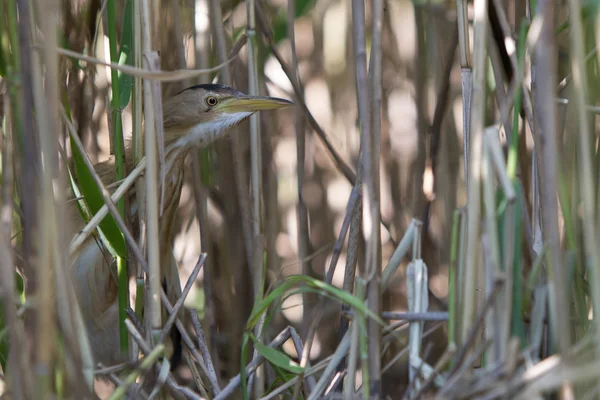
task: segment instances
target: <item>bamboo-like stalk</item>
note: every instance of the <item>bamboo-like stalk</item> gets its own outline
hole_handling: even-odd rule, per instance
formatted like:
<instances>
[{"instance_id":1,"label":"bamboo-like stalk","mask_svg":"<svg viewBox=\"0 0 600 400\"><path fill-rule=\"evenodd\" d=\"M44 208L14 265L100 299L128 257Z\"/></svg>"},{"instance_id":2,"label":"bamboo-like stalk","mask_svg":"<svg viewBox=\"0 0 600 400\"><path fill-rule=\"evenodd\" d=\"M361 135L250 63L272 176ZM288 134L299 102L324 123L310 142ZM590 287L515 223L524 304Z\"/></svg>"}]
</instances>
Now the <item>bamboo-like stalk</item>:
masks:
<instances>
[{"instance_id":1,"label":"bamboo-like stalk","mask_svg":"<svg viewBox=\"0 0 600 400\"><path fill-rule=\"evenodd\" d=\"M136 165L140 165L144 156L143 125L143 115L142 111L143 103L143 80L139 77L135 75L133 83L132 104L132 134L133 152ZM135 180L136 199L138 208L138 222L139 230L138 247L143 248L146 236L146 214L145 179L141 176ZM133 8L134 40L133 46L134 58L134 64L136 68L142 69L142 34L141 5L139 1L133 1ZM135 308L136 314L141 320L145 296L144 279L144 272L141 265L137 262L136 269L136 301ZM132 354L138 354L135 347ZM137 346L134 341L134 346Z\"/></svg>"},{"instance_id":2,"label":"bamboo-like stalk","mask_svg":"<svg viewBox=\"0 0 600 400\"><path fill-rule=\"evenodd\" d=\"M462 222L462 219L459 210L455 210L453 214L453 220L450 241L450 260L448 278L448 344L447 351L454 351L456 347L456 336L457 326L456 321L457 299L457 285L458 265L457 261L459 228Z\"/></svg>"},{"instance_id":3,"label":"bamboo-like stalk","mask_svg":"<svg viewBox=\"0 0 600 400\"><path fill-rule=\"evenodd\" d=\"M469 180L469 162L470 122L472 87L472 67L469 38L469 27L467 13L467 0L457 0L457 18L459 41L459 54L461 69L462 95L463 105L462 109L463 123L463 146L464 168L464 177L467 188Z\"/></svg>"},{"instance_id":4,"label":"bamboo-like stalk","mask_svg":"<svg viewBox=\"0 0 600 400\"><path fill-rule=\"evenodd\" d=\"M321 398L331 379L335 371L338 364L345 358L350 346L350 336L348 332L340 342L333 355L332 358L323 372L312 393L308 396L308 400L315 400Z\"/></svg>"},{"instance_id":5,"label":"bamboo-like stalk","mask_svg":"<svg viewBox=\"0 0 600 400\"><path fill-rule=\"evenodd\" d=\"M508 282L512 281L508 270L502 275L498 235L497 218L496 214L497 210L494 186L495 182L488 140L488 130L492 130L489 136L498 134L497 128L491 127L484 132L483 145L484 149L482 159L483 201L485 205L485 235L484 250L485 265L484 269L485 293L487 297L492 293L496 279L501 276ZM486 358L491 363L500 361L505 350L504 337L496 327L508 331L510 324L500 326L502 311L505 307L502 296L511 297L512 285L503 286L504 291L499 294L500 299L495 303L493 309L486 317L485 328L485 338L493 342L494 346L487 351Z\"/></svg>"},{"instance_id":6,"label":"bamboo-like stalk","mask_svg":"<svg viewBox=\"0 0 600 400\"><path fill-rule=\"evenodd\" d=\"M246 259L249 270L249 275L253 276L254 266L253 239L252 234L250 200L249 200L245 157L242 151L240 138L235 134L231 136L230 147L231 151L223 144L217 144L217 154L223 164L228 164L221 167L220 173L223 181L227 188L223 189L225 194L231 196L228 200L230 207L234 208L233 214L241 220L242 236L244 245L245 257L241 255L237 257L237 261L231 269L235 268L233 277L228 278L235 281L235 287L241 291L248 285L245 272L240 269L245 265L242 260ZM214 41L218 61L226 60L228 56L226 45L225 33L223 24L219 22L211 23L212 37ZM209 0L211 21L222 21L221 3L216 0ZM232 75L229 68L222 68L220 76L221 83L232 86ZM236 315L233 319L234 326L233 330L241 334L243 329L243 321L247 316ZM241 341L236 336L231 356L233 360L238 360ZM229 233L238 238L240 221L235 221L236 227L228 227ZM228 176L223 174L227 172ZM234 184L231 184L232 179Z\"/></svg>"},{"instance_id":7,"label":"bamboo-like stalk","mask_svg":"<svg viewBox=\"0 0 600 400\"><path fill-rule=\"evenodd\" d=\"M354 187L357 193L357 197L356 204L352 213L349 230L345 269L344 270L343 290L348 293L354 293L356 270L358 261L364 259L364 247L361 238L362 208L362 168L360 163L357 173L357 181ZM342 315L340 318L340 332L339 337L342 338L348 328L348 320ZM342 304L342 312L348 310L347 305ZM352 341L352 347L357 342Z\"/></svg>"},{"instance_id":8,"label":"bamboo-like stalk","mask_svg":"<svg viewBox=\"0 0 600 400\"><path fill-rule=\"evenodd\" d=\"M352 7L353 44L356 93L358 109L358 115L361 138L370 136L372 131L369 103L370 96L368 82L366 43L365 20L365 2L362 0L353 0ZM362 156L364 147L363 141L361 140L361 153L355 186L361 195L361 197L353 214L349 236L348 251L348 255L344 280L344 289L351 293L354 288L354 267L357 261L358 256L360 225L356 223L359 218L362 219L363 208L362 187L362 172L365 168Z\"/></svg>"},{"instance_id":9,"label":"bamboo-like stalk","mask_svg":"<svg viewBox=\"0 0 600 400\"><path fill-rule=\"evenodd\" d=\"M344 398L350 398L354 395L355 389L355 381L358 361L359 349L358 343L359 337L359 323L353 323L351 327L350 340L349 360L347 364L347 369L348 373L343 389L343 394Z\"/></svg>"},{"instance_id":10,"label":"bamboo-like stalk","mask_svg":"<svg viewBox=\"0 0 600 400\"><path fill-rule=\"evenodd\" d=\"M156 128L163 128L155 126L155 110L154 103L155 99L150 81L145 80L143 86L145 126L144 140L147 163L145 176L146 190L147 245L149 274L148 313L149 326L156 330L160 329L161 323L160 293L161 289L160 276L160 258L158 237L159 233L158 220L159 215L158 192L158 174ZM148 0L143 0L140 5L142 28L142 55L148 69L153 69L148 57L152 57L151 52L152 45L150 31L150 11L148 7Z\"/></svg>"},{"instance_id":11,"label":"bamboo-like stalk","mask_svg":"<svg viewBox=\"0 0 600 400\"><path fill-rule=\"evenodd\" d=\"M595 214L594 206L595 202L593 190L594 184L592 170L593 166L590 153L591 133L590 123L586 111L586 100L588 96L588 80L584 61L583 34L580 11L581 5L578 0L568 0L570 25L569 30L571 57L570 56L574 90L574 106L577 111L577 119L580 137L578 140L579 150L578 158L579 162L579 186L582 203L581 216L583 223L585 254L588 259L586 263L590 273L590 284L594 313L594 322L596 326L596 338L600 333L600 319L598 315L600 308L600 256L598 246L598 227L593 223ZM596 341L596 352L600 351L600 341Z\"/></svg>"},{"instance_id":12,"label":"bamboo-like stalk","mask_svg":"<svg viewBox=\"0 0 600 400\"><path fill-rule=\"evenodd\" d=\"M254 114L249 118L250 138L252 205L252 238L251 242L253 246L251 251L252 261L251 265L254 296L255 303L262 298L266 279L263 258L264 247L263 242L262 210L261 206L262 190L262 154L261 135L258 115ZM257 68L257 61L258 47L256 31L255 0L246 0L247 21L246 34L248 38L247 46L248 66L248 94L254 96L259 95ZM261 397L265 384L265 368L258 368L255 375L256 382L254 389L254 397ZM262 332L263 324L256 325L255 332L256 340L263 342ZM255 348L254 358L258 357L258 352Z\"/></svg>"},{"instance_id":13,"label":"bamboo-like stalk","mask_svg":"<svg viewBox=\"0 0 600 400\"><path fill-rule=\"evenodd\" d=\"M462 322L464 318L464 305L465 297L463 292L466 276L465 268L466 270L467 238L468 223L467 220L467 208L465 207L459 209L461 222L459 231L458 233L457 256L455 289L457 292L455 298L454 326L455 325L454 345L458 347L462 345L463 341L462 340Z\"/></svg>"},{"instance_id":14,"label":"bamboo-like stalk","mask_svg":"<svg viewBox=\"0 0 600 400\"><path fill-rule=\"evenodd\" d=\"M208 254L204 269L205 315L205 322L208 327L207 340L211 357L215 364L215 369L219 371L219 359L217 353L215 337L217 330L215 317L216 313L213 294L215 260L210 251L211 241L210 228L208 214L208 197L205 189L201 186L210 184L210 165L209 161L210 149L201 149L196 153L192 153L192 162L193 184L196 214L199 222L202 251ZM208 68L210 53L210 26L208 12L208 0L196 0L194 4L195 10L194 38L196 67L202 69ZM200 81L205 84L209 80L201 76Z\"/></svg>"},{"instance_id":15,"label":"bamboo-like stalk","mask_svg":"<svg viewBox=\"0 0 600 400\"><path fill-rule=\"evenodd\" d=\"M551 306L558 331L556 337L561 353L565 353L571 344L571 328L569 323L568 290L566 286L567 276L563 261L563 256L560 244L560 234L558 224L558 205L557 200L558 180L558 164L559 160L558 149L557 107L555 102L556 92L555 86L556 78L556 49L554 27L555 3L550 0L538 0L536 14L542 18L540 36L536 45L535 54L536 83L535 88L536 122L538 126L536 143L536 151L540 156L543 167L538 171L541 176L540 197L542 207L542 224L544 231L544 242L550 247L550 256L547 260L547 266L550 271L548 275L549 282L554 288L554 301ZM588 153L587 146L584 153Z\"/></svg>"},{"instance_id":16,"label":"bamboo-like stalk","mask_svg":"<svg viewBox=\"0 0 600 400\"><path fill-rule=\"evenodd\" d=\"M368 82L365 22L365 2L361 0L352 0L352 15L354 62L356 93L358 109L358 117L361 139L359 154L359 160L354 188L359 195L351 219L348 237L348 245L346 263L344 274L343 289L349 293L353 293L355 289L356 266L359 258L364 257L364 248L361 236L361 231L363 216L363 175L365 167L363 160L364 148L363 138L371 135L371 120L369 102L370 96ZM352 328L351 353L350 366L355 372L357 361L357 355L359 351L359 328L357 324ZM342 339L347 332L348 326L348 321L342 314L340 325L340 345ZM354 374L344 386L344 393L354 393ZM347 311L348 307L342 304L342 312Z\"/></svg>"},{"instance_id":17,"label":"bamboo-like stalk","mask_svg":"<svg viewBox=\"0 0 600 400\"><path fill-rule=\"evenodd\" d=\"M517 198L513 182L507 172L507 168L496 128L487 128L484 134L484 158L489 164L490 172L495 171L506 202L504 221L503 258L504 287L494 308L497 315L494 321L495 332L499 333L496 338L497 354L505 354L508 350L513 314L513 305L516 301L514 286L518 286L518 282L514 282L515 273L522 274L522 271L515 271L514 264L515 256L514 252L515 242L521 238L515 238L515 202ZM493 240L491 245L494 261L499 263L495 266L496 276L500 277L500 243L497 235L497 231L493 233L488 229ZM496 209L495 202L491 195L492 187L486 188L489 183L484 178L484 194L486 210ZM498 224L489 217L487 225L495 228Z\"/></svg>"},{"instance_id":18,"label":"bamboo-like stalk","mask_svg":"<svg viewBox=\"0 0 600 400\"><path fill-rule=\"evenodd\" d=\"M413 219L407 228L403 237L390 258L382 274L381 282L382 286L382 289L386 289L390 283L392 277L400 266L403 259L408 252L416 238L416 225L421 223L420 221Z\"/></svg>"},{"instance_id":19,"label":"bamboo-like stalk","mask_svg":"<svg viewBox=\"0 0 600 400\"><path fill-rule=\"evenodd\" d=\"M17 139L15 143L19 148L21 154L20 163L22 178L17 184L17 194L22 205L23 251L24 260L27 267L26 278L29 282L28 288L35 290L37 283L37 276L30 266L33 262L32 257L35 239L34 234L37 228L38 212L39 186L38 177L40 170L40 160L38 144L36 139L33 121L35 120L31 106L34 100L31 85L32 67L29 48L31 44L30 33L28 28L31 3L25 0L5 2L6 14L8 20L7 31L12 51L12 69L9 69L9 91L12 103L13 119L13 131ZM18 23L17 12L17 4L19 8L19 14L24 20L23 24ZM19 74L21 78L21 90L17 81Z\"/></svg>"},{"instance_id":20,"label":"bamboo-like stalk","mask_svg":"<svg viewBox=\"0 0 600 400\"><path fill-rule=\"evenodd\" d=\"M479 252L480 210L481 206L480 191L482 148L482 141L484 122L485 102L486 49L488 20L487 16L488 0L474 0L474 41L473 80L470 127L469 159L468 163L469 167L467 225L467 245L466 264L464 274L465 281L463 291L464 295L461 340L465 340L474 319L476 311L476 285L478 281L479 270L477 261Z\"/></svg>"},{"instance_id":21,"label":"bamboo-like stalk","mask_svg":"<svg viewBox=\"0 0 600 400\"><path fill-rule=\"evenodd\" d=\"M416 144L415 153L411 161L411 184L415 189L412 193L412 203L410 206L410 212L421 219L424 214L427 206L427 201L423 189L424 175L428 158L427 139L430 135L428 131L429 125L429 119L428 100L430 97L428 87L430 80L430 75L429 70L432 69L429 65L428 58L428 51L433 45L435 34L428 29L429 19L425 10L421 7L414 7L415 31L415 42L416 50L414 79L415 91L416 123ZM433 69L431 76L436 72Z\"/></svg>"},{"instance_id":22,"label":"bamboo-like stalk","mask_svg":"<svg viewBox=\"0 0 600 400\"><path fill-rule=\"evenodd\" d=\"M252 236L252 232L250 224L250 218L249 201L244 177L246 176L244 164L242 162L242 155L239 140L236 135L233 134L231 143L233 152L233 156L236 161L234 164L236 186L239 198L239 205L242 216L242 227L248 263L251 267L253 263L253 254L252 250L253 246ZM213 31L213 39L215 42L217 57L220 62L227 59L227 53L224 28L223 24L217 23L211 25ZM211 13L212 13L211 19L218 21L222 21L222 13L220 3L214 0L210 0ZM224 84L228 85L232 85L232 78L229 68L223 68L221 71L221 79Z\"/></svg>"},{"instance_id":23,"label":"bamboo-like stalk","mask_svg":"<svg viewBox=\"0 0 600 400\"><path fill-rule=\"evenodd\" d=\"M379 169L381 153L381 119L382 97L382 37L384 8L382 0L374 0L372 8L372 37L370 61L370 105L371 132L369 136L361 134L362 154L364 173L363 212L363 226L366 249L367 303L369 308L375 315L379 315L381 311L381 248L380 225L381 218L380 205L380 173ZM367 323L369 366L369 395L377 398L381 397L381 327L378 322L370 318Z\"/></svg>"},{"instance_id":24,"label":"bamboo-like stalk","mask_svg":"<svg viewBox=\"0 0 600 400\"><path fill-rule=\"evenodd\" d=\"M143 102L142 97L143 85L141 77L134 75L133 83L132 106L132 136L133 150L136 166L144 156L143 147L142 122L143 118L142 110ZM133 38L133 45L134 65L136 69L142 69L142 36L141 13L141 5L139 1L133 1L133 23L134 27ZM139 195L145 190L135 191ZM137 181L143 184L143 178ZM144 230L140 228L140 233ZM141 203L145 203L143 200ZM142 205L140 203L138 207Z\"/></svg>"},{"instance_id":25,"label":"bamboo-like stalk","mask_svg":"<svg viewBox=\"0 0 600 400\"><path fill-rule=\"evenodd\" d=\"M252 208L253 212L252 216L253 250L254 293L255 299L261 298L264 284L262 254L263 245L260 236L262 235L261 200L262 187L261 170L262 161L261 150L261 137L258 114L254 114L249 118L250 134L251 168L252 202ZM255 96L259 95L257 68L257 55L258 51L256 31L255 12L255 0L246 0L247 18L247 23L246 34L248 38L247 46L248 56L248 91L249 95Z\"/></svg>"},{"instance_id":26,"label":"bamboo-like stalk","mask_svg":"<svg viewBox=\"0 0 600 400\"><path fill-rule=\"evenodd\" d=\"M129 75L160 82L171 82L186 79L191 79L200 76L218 72L228 65L236 58L238 53L234 52L229 58L225 58L225 61L213 67L199 70L189 69L169 71L152 71L126 65L120 65L116 63L106 62L95 57L87 56L68 49L60 48L55 48L59 55L61 55L94 64L106 66Z\"/></svg>"},{"instance_id":27,"label":"bamboo-like stalk","mask_svg":"<svg viewBox=\"0 0 600 400\"><path fill-rule=\"evenodd\" d=\"M217 372L213 358L206 342L206 340L198 315L197 311L194 309L190 309L189 313L198 341L198 346L203 357L206 361L207 372L210 381L216 383L213 389L216 394L219 390Z\"/></svg>"},{"instance_id":28,"label":"bamboo-like stalk","mask_svg":"<svg viewBox=\"0 0 600 400\"><path fill-rule=\"evenodd\" d=\"M10 116L11 112L11 104L9 95L5 93L4 98L6 117L5 123L2 127L3 132L1 145L2 153L2 186L0 218L0 284L3 307L3 322L9 329L8 333L11 345L8 357L8 365L12 372L6 375L4 383L13 389L15 397L25 397L28 387L31 388L28 375L24 373L27 369L26 363L28 352L24 344L25 335L22 321L17 318L16 308L12 305L16 297L14 281L14 259L10 241L12 234L13 202L14 188L13 153L13 135Z\"/></svg>"},{"instance_id":29,"label":"bamboo-like stalk","mask_svg":"<svg viewBox=\"0 0 600 400\"><path fill-rule=\"evenodd\" d=\"M296 142L296 156L297 200L296 204L298 245L298 257L302 265L301 270L303 275L310 275L312 270L311 262L309 258L310 246L310 236L308 220L308 211L303 196L305 177L306 137L301 109L294 107L294 126ZM303 352L300 356L300 364L303 368L307 366L315 332L317 328L315 321L320 320L322 311L318 309L322 304L321 299L314 312L309 305L312 296L304 292L302 302L302 314L303 320L301 332L306 339ZM295 86L299 86L298 74L299 74L296 50L295 20L296 10L296 0L288 0L287 9L287 35L290 41L291 51L291 67L294 72L290 78ZM306 393L310 393L310 389L314 387L314 383L310 385L302 378L295 384L293 400L298 398L302 384L304 383Z\"/></svg>"},{"instance_id":30,"label":"bamboo-like stalk","mask_svg":"<svg viewBox=\"0 0 600 400\"><path fill-rule=\"evenodd\" d=\"M53 318L56 304L53 299L55 291L54 280L62 275L57 271L67 262L60 250L65 248L61 240L66 236L60 232L65 225L57 222L64 220L60 207L63 203L54 200L54 184L57 183L59 193L65 193L64 183L59 178L57 158L57 140L59 129L57 111L55 99L59 98L58 82L54 77L58 76L58 64L55 49L58 18L60 7L56 2L38 1L37 10L45 17L41 19L41 30L48 46L44 48L43 54L46 76L45 85L35 85L36 111L40 148L43 161L43 172L40 177L40 195L38 208L40 212L38 253L40 262L37 267L38 285L38 304L36 330L37 336L37 391L41 399L49 395L53 369L51 365L56 349L56 326ZM27 26L28 22L22 21Z\"/></svg>"},{"instance_id":31,"label":"bamboo-like stalk","mask_svg":"<svg viewBox=\"0 0 600 400\"><path fill-rule=\"evenodd\" d=\"M306 137L301 109L295 106L294 111L294 126L296 141L296 167L297 189L297 202L296 206L297 218L298 250L298 257L302 264L301 270L303 274L310 275L312 268L311 263L308 259L310 248L310 235L308 221L308 212L306 204L303 197L303 193L305 181ZM295 86L299 86L299 80L298 61L296 51L296 44L295 25L294 21L296 12L296 0L288 0L287 9L287 35L290 41L291 49L291 68L294 73L289 77ZM305 328L310 324L309 315L311 314L309 305L310 301L310 296L305 293L302 300L303 308L303 327ZM302 98L304 93L299 93Z\"/></svg>"}]
</instances>

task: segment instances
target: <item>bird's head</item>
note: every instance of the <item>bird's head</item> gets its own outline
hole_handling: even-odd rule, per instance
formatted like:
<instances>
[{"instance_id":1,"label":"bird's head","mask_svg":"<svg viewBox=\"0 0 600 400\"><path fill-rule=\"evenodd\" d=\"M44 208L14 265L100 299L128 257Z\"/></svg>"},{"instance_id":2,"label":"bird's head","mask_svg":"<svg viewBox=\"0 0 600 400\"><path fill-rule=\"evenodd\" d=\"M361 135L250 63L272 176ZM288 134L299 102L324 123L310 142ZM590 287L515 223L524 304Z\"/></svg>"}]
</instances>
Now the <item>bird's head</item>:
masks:
<instances>
[{"instance_id":1,"label":"bird's head","mask_svg":"<svg viewBox=\"0 0 600 400\"><path fill-rule=\"evenodd\" d=\"M203 84L187 88L165 102L163 106L163 115L166 146L174 148L185 148L197 146L205 146L223 136L229 128L239 123L258 111L265 110L271 110L286 107L294 104L293 102L280 98L246 95L228 86L217 84Z\"/></svg>"}]
</instances>

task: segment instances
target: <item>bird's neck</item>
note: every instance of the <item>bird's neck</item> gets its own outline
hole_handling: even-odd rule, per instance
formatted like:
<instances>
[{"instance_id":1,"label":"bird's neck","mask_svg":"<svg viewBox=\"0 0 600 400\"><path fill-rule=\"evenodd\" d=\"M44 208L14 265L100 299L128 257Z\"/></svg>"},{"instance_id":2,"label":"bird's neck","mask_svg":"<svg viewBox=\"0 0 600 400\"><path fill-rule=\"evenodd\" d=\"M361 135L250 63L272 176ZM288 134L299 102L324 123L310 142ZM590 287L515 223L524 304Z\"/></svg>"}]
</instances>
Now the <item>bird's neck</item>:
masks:
<instances>
[{"instance_id":1,"label":"bird's neck","mask_svg":"<svg viewBox=\"0 0 600 400\"><path fill-rule=\"evenodd\" d=\"M240 113L224 114L215 120L201 122L194 125L183 127L173 127L165 132L165 149L188 149L201 147L205 147L225 136L231 132L231 128L237 125L253 113L247 112L238 112Z\"/></svg>"},{"instance_id":2,"label":"bird's neck","mask_svg":"<svg viewBox=\"0 0 600 400\"><path fill-rule=\"evenodd\" d=\"M165 166L174 165L178 161L182 160L187 154L191 147L187 148L186 147L177 145L177 139L183 135L185 135L185 130L181 130L181 132L175 132L171 130L164 130L164 158ZM136 158L134 148L134 144L131 138L127 138L124 143L125 147L125 155L127 166L127 170L129 171L133 170L139 161ZM142 130L142 139L140 143L142 150L141 154L144 154L145 140L145 134ZM172 167L165 171L165 177L171 173Z\"/></svg>"}]
</instances>

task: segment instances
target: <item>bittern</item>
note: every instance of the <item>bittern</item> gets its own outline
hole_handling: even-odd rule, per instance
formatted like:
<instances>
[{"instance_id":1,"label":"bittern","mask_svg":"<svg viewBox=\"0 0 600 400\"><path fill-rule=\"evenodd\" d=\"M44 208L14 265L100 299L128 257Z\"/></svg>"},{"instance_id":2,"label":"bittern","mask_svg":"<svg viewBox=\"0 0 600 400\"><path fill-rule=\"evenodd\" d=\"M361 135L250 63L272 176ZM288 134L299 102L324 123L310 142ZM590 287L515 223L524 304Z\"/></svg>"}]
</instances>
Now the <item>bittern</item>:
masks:
<instances>
[{"instance_id":1,"label":"bittern","mask_svg":"<svg viewBox=\"0 0 600 400\"><path fill-rule=\"evenodd\" d=\"M164 194L164 208L159 220L159 234L161 265L161 282L172 305L182 295L177 265L172 253L175 218L184 179L184 159L190 150L207 145L225 136L230 128L238 124L256 112L263 110L271 110L293 105L290 101L272 97L248 96L230 87L216 84L205 84L187 88L165 102L163 108L165 162L164 189L158 192ZM116 272L113 264L96 240L90 237L74 257L72 268L72 278L95 362L111 365L125 360L127 355L122 355L119 346L119 328L118 295ZM116 181L114 158L96 165L95 170L106 186ZM128 171L132 169L134 160L131 142L127 140L125 150ZM77 209L73 207L71 214L76 222L75 227L79 232L84 226L84 222ZM130 200L130 219L137 211L135 192L128 196ZM174 344L175 349L181 347Z\"/></svg>"}]
</instances>

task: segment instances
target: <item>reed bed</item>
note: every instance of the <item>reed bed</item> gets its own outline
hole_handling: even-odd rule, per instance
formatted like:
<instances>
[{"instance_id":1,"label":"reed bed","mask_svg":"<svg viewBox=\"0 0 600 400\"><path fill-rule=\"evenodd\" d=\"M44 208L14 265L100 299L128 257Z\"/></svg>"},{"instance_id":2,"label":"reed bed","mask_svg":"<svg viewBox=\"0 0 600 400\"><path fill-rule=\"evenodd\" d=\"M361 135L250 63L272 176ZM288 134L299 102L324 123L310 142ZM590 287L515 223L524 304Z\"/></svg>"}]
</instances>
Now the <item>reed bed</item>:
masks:
<instances>
[{"instance_id":1,"label":"reed bed","mask_svg":"<svg viewBox=\"0 0 600 400\"><path fill-rule=\"evenodd\" d=\"M474 0L268 1L222 2L214 0L4 0L0 2L0 181L1 185L0 270L0 398L345 399L506 399L593 399L599 397L600 295L600 152L597 121L600 75L598 2L574 0ZM192 153L177 221L181 227L174 247L184 284L182 297L171 305L160 283L159 218L164 199L162 101L191 84L221 82L252 95L270 95L292 99L296 106L269 116L255 114L225 140ZM91 234L105 247L114 263L118 284L120 349L136 355L119 366L94 362L71 281L70 259ZM183 336L185 365L172 371L165 338L173 325ZM92 165L114 154L117 184L105 188ZM88 224L72 238L67 205L75 202ZM129 221L126 191L136 188L139 221ZM128 172L123 149L129 139L133 144L136 167Z\"/></svg>"}]
</instances>

